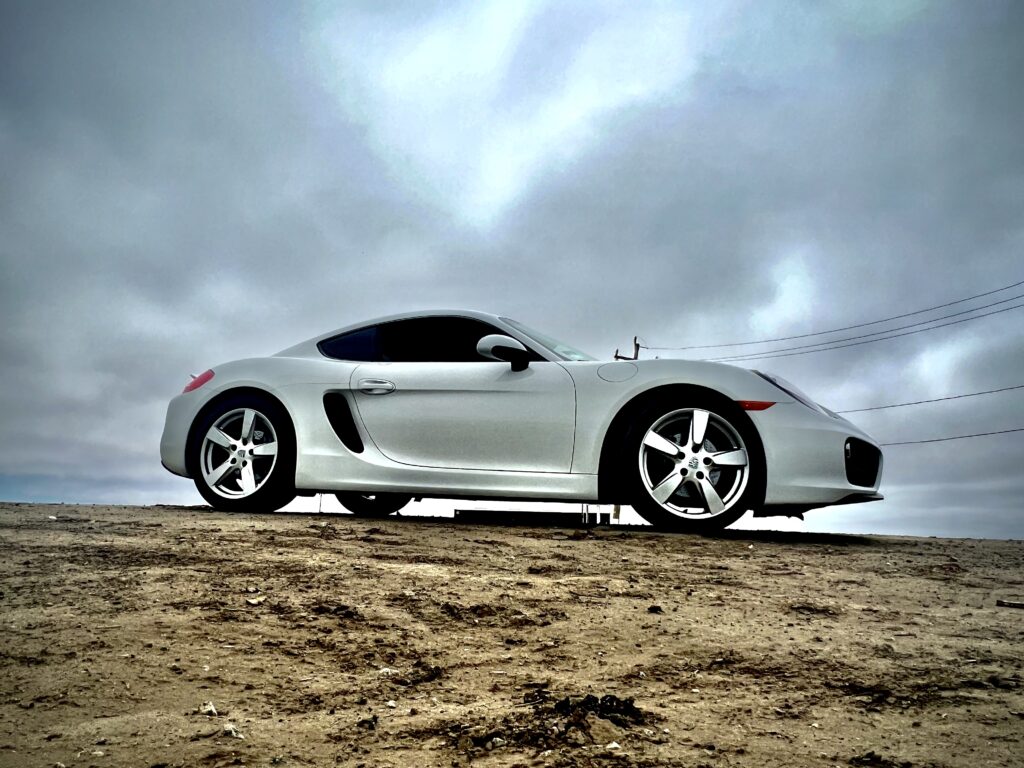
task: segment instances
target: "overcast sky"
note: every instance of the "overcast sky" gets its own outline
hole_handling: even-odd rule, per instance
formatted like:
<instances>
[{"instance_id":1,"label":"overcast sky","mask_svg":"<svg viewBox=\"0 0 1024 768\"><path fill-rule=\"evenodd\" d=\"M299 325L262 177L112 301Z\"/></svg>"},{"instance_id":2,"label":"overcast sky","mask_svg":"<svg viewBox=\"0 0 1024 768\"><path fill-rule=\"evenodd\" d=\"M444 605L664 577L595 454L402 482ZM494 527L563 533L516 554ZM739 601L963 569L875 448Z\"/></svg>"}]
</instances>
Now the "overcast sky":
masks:
<instances>
[{"instance_id":1,"label":"overcast sky","mask_svg":"<svg viewBox=\"0 0 1024 768\"><path fill-rule=\"evenodd\" d=\"M421 308L468 307L510 314L605 358L637 334L653 346L704 344L808 333L916 310L1024 280L1024 3L977 1L679 2L256 3L0 2L0 499L79 502L200 502L192 484L161 469L157 449L166 403L193 373L230 359L268 354L325 330L387 313ZM1024 432L887 450L882 503L812 512L804 529L1024 537ZM750 364L780 373L832 408L853 408L1024 384L1024 309L880 343ZM882 442L1024 427L1024 390L853 416Z\"/></svg>"}]
</instances>

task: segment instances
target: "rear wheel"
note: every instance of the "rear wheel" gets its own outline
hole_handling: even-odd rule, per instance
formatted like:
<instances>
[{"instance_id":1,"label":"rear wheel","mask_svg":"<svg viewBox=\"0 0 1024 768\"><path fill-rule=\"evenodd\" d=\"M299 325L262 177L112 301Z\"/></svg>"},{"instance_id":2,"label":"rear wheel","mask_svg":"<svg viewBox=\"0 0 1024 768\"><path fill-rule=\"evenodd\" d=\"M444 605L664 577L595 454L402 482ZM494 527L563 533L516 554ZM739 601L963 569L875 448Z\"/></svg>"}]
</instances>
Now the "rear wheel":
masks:
<instances>
[{"instance_id":1,"label":"rear wheel","mask_svg":"<svg viewBox=\"0 0 1024 768\"><path fill-rule=\"evenodd\" d=\"M404 507L411 501L412 497L408 495L393 493L377 493L339 492L335 494L341 505L358 517L386 517L398 511Z\"/></svg>"},{"instance_id":2,"label":"rear wheel","mask_svg":"<svg viewBox=\"0 0 1024 768\"><path fill-rule=\"evenodd\" d=\"M700 402L683 407L663 405L649 410L635 424L629 435L629 456L635 457L630 492L633 508L653 525L687 532L717 531L731 524L763 499L764 472L759 439L750 421L729 402Z\"/></svg>"},{"instance_id":3,"label":"rear wheel","mask_svg":"<svg viewBox=\"0 0 1024 768\"><path fill-rule=\"evenodd\" d=\"M275 510L288 504L295 496L294 482L295 444L291 423L287 414L275 401L257 394L241 394L224 400L208 411L198 425L190 452L191 473L197 488L206 501L215 508L227 511L256 511Z\"/></svg>"}]
</instances>

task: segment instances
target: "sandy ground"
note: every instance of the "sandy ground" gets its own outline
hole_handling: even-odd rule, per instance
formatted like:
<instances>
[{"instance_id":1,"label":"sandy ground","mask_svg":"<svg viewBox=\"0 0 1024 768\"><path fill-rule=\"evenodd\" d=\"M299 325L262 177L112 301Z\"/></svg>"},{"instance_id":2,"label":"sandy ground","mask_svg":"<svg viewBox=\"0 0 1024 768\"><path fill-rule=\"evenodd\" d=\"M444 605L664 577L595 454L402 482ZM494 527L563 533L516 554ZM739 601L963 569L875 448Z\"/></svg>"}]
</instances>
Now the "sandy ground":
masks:
<instances>
[{"instance_id":1,"label":"sandy ground","mask_svg":"<svg viewBox=\"0 0 1024 768\"><path fill-rule=\"evenodd\" d=\"M1024 766L1024 610L997 606L996 599L1024 601L1024 546L1019 542L741 532L709 538L621 530L484 526L417 519L362 520L340 515L230 515L190 508L87 507L0 504L0 766L457 766Z\"/></svg>"}]
</instances>

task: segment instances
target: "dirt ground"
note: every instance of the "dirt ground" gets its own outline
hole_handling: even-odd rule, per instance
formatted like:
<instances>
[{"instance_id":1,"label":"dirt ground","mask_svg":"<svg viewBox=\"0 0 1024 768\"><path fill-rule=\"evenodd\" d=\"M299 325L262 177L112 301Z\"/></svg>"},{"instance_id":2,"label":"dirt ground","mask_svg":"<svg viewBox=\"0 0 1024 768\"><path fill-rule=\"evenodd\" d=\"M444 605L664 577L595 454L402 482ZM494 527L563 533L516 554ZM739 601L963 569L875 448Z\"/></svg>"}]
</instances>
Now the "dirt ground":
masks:
<instances>
[{"instance_id":1,"label":"dirt ground","mask_svg":"<svg viewBox=\"0 0 1024 768\"><path fill-rule=\"evenodd\" d=\"M1024 611L995 602L1024 600L1024 547L1021 542L739 532L708 538L628 530L484 526L412 518L371 521L340 515L233 515L192 508L0 505L0 765L5 766L556 766L1024 766Z\"/></svg>"}]
</instances>

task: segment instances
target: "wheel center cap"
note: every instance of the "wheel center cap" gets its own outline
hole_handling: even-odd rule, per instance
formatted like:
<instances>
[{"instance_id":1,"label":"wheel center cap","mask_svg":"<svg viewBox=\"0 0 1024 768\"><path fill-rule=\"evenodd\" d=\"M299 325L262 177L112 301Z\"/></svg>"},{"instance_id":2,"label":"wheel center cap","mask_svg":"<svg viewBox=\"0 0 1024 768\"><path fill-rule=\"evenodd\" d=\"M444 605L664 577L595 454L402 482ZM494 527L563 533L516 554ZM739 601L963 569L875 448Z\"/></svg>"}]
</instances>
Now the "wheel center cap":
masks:
<instances>
[{"instance_id":1,"label":"wheel center cap","mask_svg":"<svg viewBox=\"0 0 1024 768\"><path fill-rule=\"evenodd\" d=\"M687 466L691 469L696 469L699 465L698 458L694 456L689 461Z\"/></svg>"}]
</instances>

